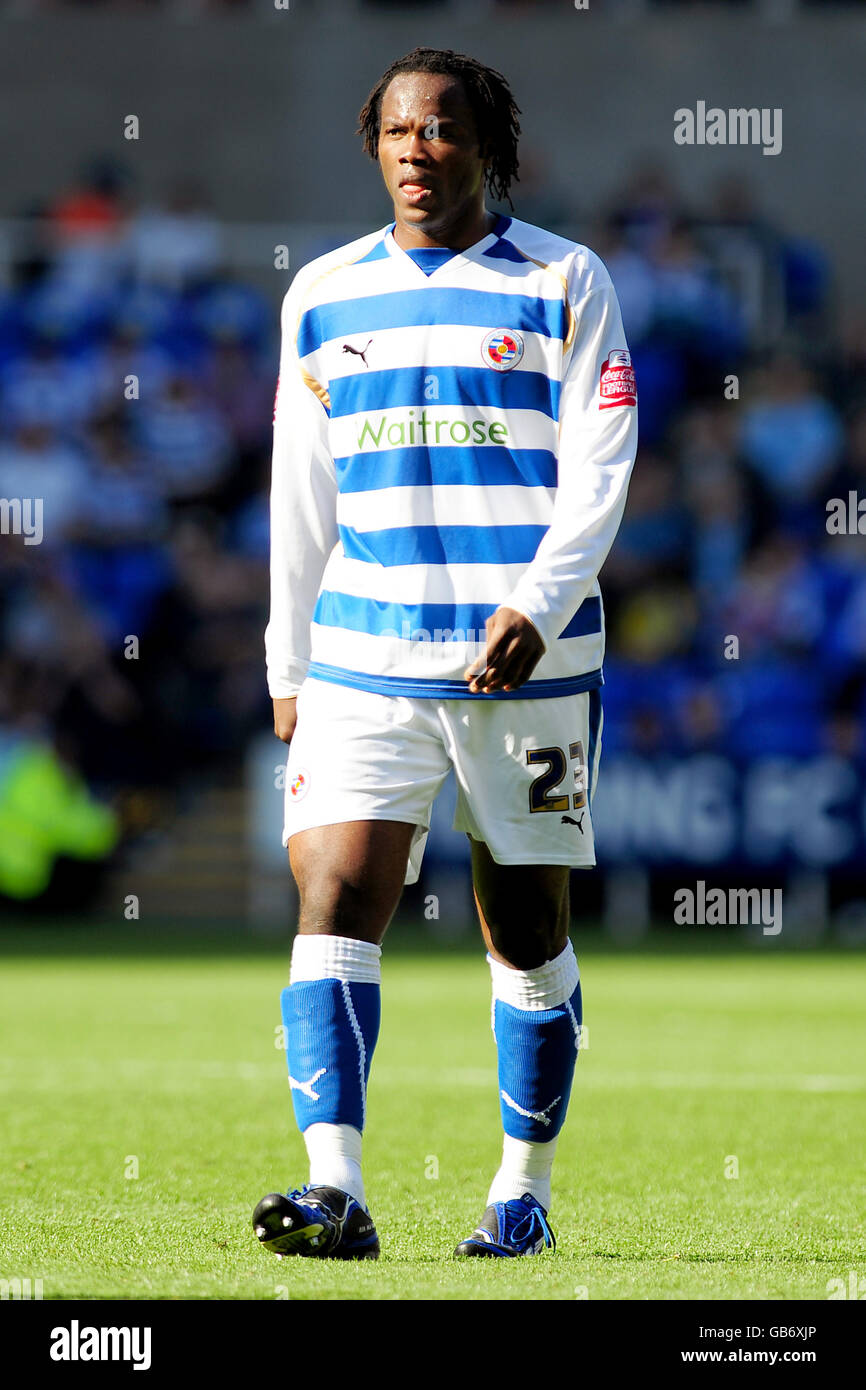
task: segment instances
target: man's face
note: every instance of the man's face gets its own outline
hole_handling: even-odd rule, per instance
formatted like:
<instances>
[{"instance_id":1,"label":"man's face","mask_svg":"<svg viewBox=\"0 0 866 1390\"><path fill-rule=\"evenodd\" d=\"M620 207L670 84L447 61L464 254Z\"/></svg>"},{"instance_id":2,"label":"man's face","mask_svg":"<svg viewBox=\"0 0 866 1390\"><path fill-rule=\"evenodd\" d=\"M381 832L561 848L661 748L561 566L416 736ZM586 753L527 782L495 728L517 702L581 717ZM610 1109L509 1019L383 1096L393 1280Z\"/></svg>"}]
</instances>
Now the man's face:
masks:
<instances>
[{"instance_id":1,"label":"man's face","mask_svg":"<svg viewBox=\"0 0 866 1390\"><path fill-rule=\"evenodd\" d=\"M480 155L475 121L461 82L445 74L409 73L398 75L389 85L382 98L378 156L384 180L394 203L395 220L407 229L433 238L478 215L483 206L485 162Z\"/></svg>"}]
</instances>

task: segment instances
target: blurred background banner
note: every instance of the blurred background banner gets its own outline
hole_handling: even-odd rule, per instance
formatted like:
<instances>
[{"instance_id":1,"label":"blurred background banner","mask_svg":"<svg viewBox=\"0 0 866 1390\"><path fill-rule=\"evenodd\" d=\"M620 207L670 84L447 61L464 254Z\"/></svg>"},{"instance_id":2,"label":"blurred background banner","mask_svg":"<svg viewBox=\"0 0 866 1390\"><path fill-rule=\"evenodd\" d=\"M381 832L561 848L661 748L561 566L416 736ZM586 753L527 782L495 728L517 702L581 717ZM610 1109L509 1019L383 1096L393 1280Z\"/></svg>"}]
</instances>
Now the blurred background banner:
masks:
<instances>
[{"instance_id":1,"label":"blurred background banner","mask_svg":"<svg viewBox=\"0 0 866 1390\"><path fill-rule=\"evenodd\" d=\"M866 278L863 274L866 19L861 4L801 3L484 3L68 3L33 0L0 6L0 109L6 149L0 196L0 900L6 920L34 913L285 925L292 895L280 841L284 747L273 738L262 647L267 613L269 456L281 296L304 261L392 220L380 176L354 135L359 107L387 64L418 43L468 51L507 75L523 114L515 216L588 244L605 258L619 295L639 385L641 441L626 517L602 576L608 631L601 782L595 807L600 873L575 876L575 909L637 933L671 912L670 884L700 877L786 887L794 921L866 940ZM471 915L465 842L450 830L449 790L437 808L418 902L436 894L439 916L415 914L426 929L458 931ZM750 143L707 141L707 113L756 112Z\"/></svg>"}]
</instances>

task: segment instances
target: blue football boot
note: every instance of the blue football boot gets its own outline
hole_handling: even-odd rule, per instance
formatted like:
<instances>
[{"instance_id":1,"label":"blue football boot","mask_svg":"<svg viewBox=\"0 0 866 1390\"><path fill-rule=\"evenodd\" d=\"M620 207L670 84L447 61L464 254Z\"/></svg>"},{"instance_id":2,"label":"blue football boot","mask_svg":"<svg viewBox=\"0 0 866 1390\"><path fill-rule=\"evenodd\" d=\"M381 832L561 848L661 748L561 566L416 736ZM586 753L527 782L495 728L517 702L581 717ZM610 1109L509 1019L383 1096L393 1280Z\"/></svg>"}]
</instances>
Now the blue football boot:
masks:
<instances>
[{"instance_id":1,"label":"blue football boot","mask_svg":"<svg viewBox=\"0 0 866 1390\"><path fill-rule=\"evenodd\" d=\"M546 1248L555 1249L556 1243L554 1235L547 1221L546 1211L531 1194L527 1193L518 1199L513 1199L488 1206L480 1222L471 1235L457 1246L455 1256L512 1257L537 1254Z\"/></svg>"},{"instance_id":2,"label":"blue football boot","mask_svg":"<svg viewBox=\"0 0 866 1390\"><path fill-rule=\"evenodd\" d=\"M290 1255L344 1259L377 1259L380 1252L378 1236L369 1213L350 1195L334 1187L321 1185L297 1189L287 1194L271 1193L264 1197L255 1208L252 1220L255 1233L262 1245L280 1258Z\"/></svg>"}]
</instances>

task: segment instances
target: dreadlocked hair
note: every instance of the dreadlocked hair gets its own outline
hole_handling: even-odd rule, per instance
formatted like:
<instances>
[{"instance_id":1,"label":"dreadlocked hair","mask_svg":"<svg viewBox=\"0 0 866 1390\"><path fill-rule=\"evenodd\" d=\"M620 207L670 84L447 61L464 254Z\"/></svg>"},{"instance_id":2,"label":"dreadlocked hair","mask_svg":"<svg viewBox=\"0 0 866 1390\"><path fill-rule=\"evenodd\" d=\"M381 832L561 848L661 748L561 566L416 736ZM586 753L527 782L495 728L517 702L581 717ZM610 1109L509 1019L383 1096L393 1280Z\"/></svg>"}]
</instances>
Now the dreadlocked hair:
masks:
<instances>
[{"instance_id":1,"label":"dreadlocked hair","mask_svg":"<svg viewBox=\"0 0 866 1390\"><path fill-rule=\"evenodd\" d=\"M418 47L392 64L374 86L360 112L357 134L362 135L364 148L373 160L378 160L382 96L393 79L399 74L421 72L449 75L461 81L474 115L482 157L490 160L486 173L486 184L495 200L507 200L513 211L509 190L513 179L519 181L517 149L520 126L517 118L520 110L513 98L507 80L496 70L456 51Z\"/></svg>"}]
</instances>

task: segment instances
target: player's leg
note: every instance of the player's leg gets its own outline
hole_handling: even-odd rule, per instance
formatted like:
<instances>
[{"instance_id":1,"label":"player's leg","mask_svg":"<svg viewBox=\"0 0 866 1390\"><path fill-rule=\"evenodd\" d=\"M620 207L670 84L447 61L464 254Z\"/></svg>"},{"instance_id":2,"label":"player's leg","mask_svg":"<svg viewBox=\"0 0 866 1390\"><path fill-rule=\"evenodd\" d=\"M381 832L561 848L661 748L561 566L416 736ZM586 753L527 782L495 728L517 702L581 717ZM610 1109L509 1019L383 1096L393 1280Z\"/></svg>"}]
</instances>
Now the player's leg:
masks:
<instances>
[{"instance_id":1,"label":"player's leg","mask_svg":"<svg viewBox=\"0 0 866 1390\"><path fill-rule=\"evenodd\" d=\"M482 1224L494 1238L493 1244L536 1251L553 1239L545 1218L551 1204L551 1177L558 1136L564 1122L571 1091L582 1020L582 1003L577 962L569 938L569 868L557 865L498 865L485 844L472 840L473 873L477 905L491 970L493 995L492 1023L497 1049L500 1104L504 1134L502 1160L488 1193L486 1219ZM461 1254L487 1253L486 1247L471 1237Z\"/></svg>"},{"instance_id":2,"label":"player's leg","mask_svg":"<svg viewBox=\"0 0 866 1390\"><path fill-rule=\"evenodd\" d=\"M293 945L290 980L281 997L290 1086L296 1120L309 1155L309 1181L303 1192L270 1195L257 1207L254 1220L260 1240L276 1253L364 1257L378 1252L378 1242L366 1206L361 1160L368 1077L379 1028L381 943L406 881L414 881L433 794L448 770L440 747L436 766L431 766L430 747L437 742L424 734L423 711L415 718L409 703L313 682L301 691L286 777L286 839L300 896L299 930ZM357 818L337 820L353 811Z\"/></svg>"},{"instance_id":3,"label":"player's leg","mask_svg":"<svg viewBox=\"0 0 866 1390\"><path fill-rule=\"evenodd\" d=\"M290 865L300 894L299 935L330 934L380 946L402 893L410 848L417 828L414 824L383 820L362 820L314 827L295 834L289 842Z\"/></svg>"},{"instance_id":4,"label":"player's leg","mask_svg":"<svg viewBox=\"0 0 866 1390\"><path fill-rule=\"evenodd\" d=\"M566 1115L580 1039L582 1004L578 966L569 938L569 869L594 863L587 768L596 773L601 706L593 692L558 700L494 702L475 708L454 739L459 792L455 825L470 835L475 893L491 971L493 994L492 1021L498 1055L499 1091L504 1137L502 1162L490 1190L487 1210L474 1235L457 1247L460 1254L530 1254L553 1242L546 1220L557 1139Z\"/></svg>"},{"instance_id":5,"label":"player's leg","mask_svg":"<svg viewBox=\"0 0 866 1390\"><path fill-rule=\"evenodd\" d=\"M365 1198L361 1167L361 1142L366 1120L366 1091L380 1020L380 945L401 895L415 826L398 822L368 821L313 828L294 836L290 843L291 866L300 892L299 930L293 945L290 982L281 999L294 1113L308 1152L310 1185L329 1185L350 1193L363 1207Z\"/></svg>"},{"instance_id":6,"label":"player's leg","mask_svg":"<svg viewBox=\"0 0 866 1390\"><path fill-rule=\"evenodd\" d=\"M570 920L569 887L570 869L561 865L513 865L496 863L486 844L470 837L474 894L483 936L489 953L494 960L517 971L533 971L560 955L567 945Z\"/></svg>"},{"instance_id":7,"label":"player's leg","mask_svg":"<svg viewBox=\"0 0 866 1390\"><path fill-rule=\"evenodd\" d=\"M310 1174L305 1188L286 1194L270 1194L258 1204L252 1220L260 1240L276 1254L322 1254L346 1258L376 1258L379 1241L366 1204L361 1162L367 1087L380 1021L380 945L402 891L415 825L374 820L315 827L292 836L289 857L300 895L299 929L293 944L289 985L281 996L290 1086L296 1122L304 1137Z\"/></svg>"}]
</instances>

